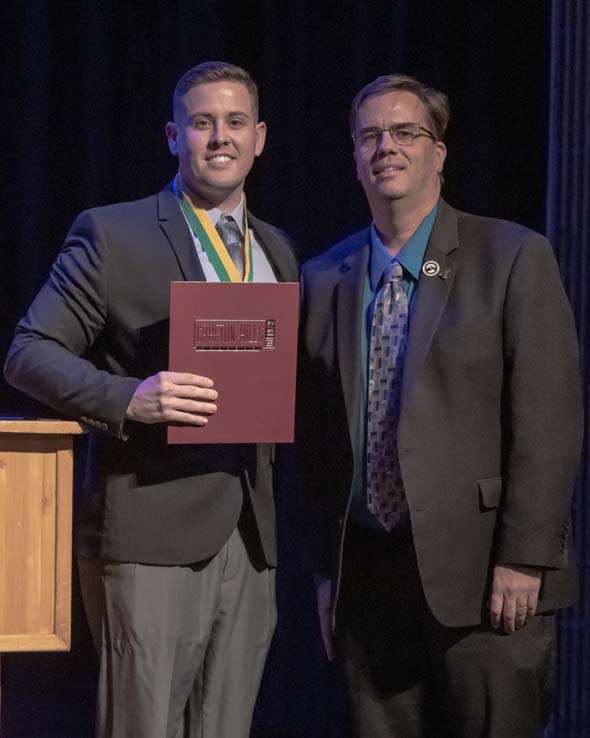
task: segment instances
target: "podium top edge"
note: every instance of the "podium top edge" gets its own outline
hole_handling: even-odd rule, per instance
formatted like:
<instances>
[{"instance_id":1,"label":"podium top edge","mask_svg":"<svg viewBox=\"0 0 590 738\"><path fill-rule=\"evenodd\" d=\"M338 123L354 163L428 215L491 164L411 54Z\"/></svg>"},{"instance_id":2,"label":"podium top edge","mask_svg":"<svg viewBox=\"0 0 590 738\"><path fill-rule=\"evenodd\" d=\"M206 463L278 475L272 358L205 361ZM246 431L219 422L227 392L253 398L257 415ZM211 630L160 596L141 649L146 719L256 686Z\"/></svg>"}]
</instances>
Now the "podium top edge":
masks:
<instances>
[{"instance_id":1,"label":"podium top edge","mask_svg":"<svg viewBox=\"0 0 590 738\"><path fill-rule=\"evenodd\" d=\"M75 421L56 419L38 419L16 418L8 418L0 416L0 433L42 434L67 435L81 434L86 432L86 429L79 423Z\"/></svg>"}]
</instances>

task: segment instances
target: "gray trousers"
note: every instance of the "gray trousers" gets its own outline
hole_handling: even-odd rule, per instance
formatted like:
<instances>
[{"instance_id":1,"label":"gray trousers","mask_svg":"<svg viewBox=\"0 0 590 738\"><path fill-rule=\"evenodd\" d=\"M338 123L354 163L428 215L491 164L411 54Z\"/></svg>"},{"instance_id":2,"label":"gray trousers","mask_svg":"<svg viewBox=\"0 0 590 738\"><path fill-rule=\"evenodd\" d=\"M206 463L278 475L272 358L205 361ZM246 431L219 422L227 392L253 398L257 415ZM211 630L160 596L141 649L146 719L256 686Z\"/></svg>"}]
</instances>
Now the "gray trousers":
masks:
<instances>
[{"instance_id":1,"label":"gray trousers","mask_svg":"<svg viewBox=\"0 0 590 738\"><path fill-rule=\"evenodd\" d=\"M109 562L78 558L82 592L89 622L101 658L97 707L96 738L248 738L254 705L276 621L274 569L258 570L252 565L238 529L211 560L187 566L162 566Z\"/></svg>"}]
</instances>

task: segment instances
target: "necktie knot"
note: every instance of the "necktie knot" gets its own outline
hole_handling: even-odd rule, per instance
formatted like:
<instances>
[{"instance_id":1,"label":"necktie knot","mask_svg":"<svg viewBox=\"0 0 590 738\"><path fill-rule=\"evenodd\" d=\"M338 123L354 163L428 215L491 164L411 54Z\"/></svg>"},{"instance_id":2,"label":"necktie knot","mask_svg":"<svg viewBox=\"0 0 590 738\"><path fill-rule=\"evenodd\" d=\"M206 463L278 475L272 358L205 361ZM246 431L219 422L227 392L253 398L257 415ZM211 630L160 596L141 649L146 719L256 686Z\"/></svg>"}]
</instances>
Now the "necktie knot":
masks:
<instances>
[{"instance_id":1,"label":"necktie knot","mask_svg":"<svg viewBox=\"0 0 590 738\"><path fill-rule=\"evenodd\" d=\"M403 270L398 261L393 261L388 264L383 273L381 283L381 291L383 292L391 288L394 303L398 304L404 293L403 287L401 282L403 275Z\"/></svg>"},{"instance_id":2,"label":"necktie knot","mask_svg":"<svg viewBox=\"0 0 590 738\"><path fill-rule=\"evenodd\" d=\"M215 227L227 248L231 244L237 243L241 245L242 237L238 225L232 216L221 215Z\"/></svg>"},{"instance_id":3,"label":"necktie knot","mask_svg":"<svg viewBox=\"0 0 590 738\"><path fill-rule=\"evenodd\" d=\"M384 284L391 282L398 282L402 280L403 274L403 270L400 263L396 261L392 261L385 269L383 273L382 282Z\"/></svg>"}]
</instances>

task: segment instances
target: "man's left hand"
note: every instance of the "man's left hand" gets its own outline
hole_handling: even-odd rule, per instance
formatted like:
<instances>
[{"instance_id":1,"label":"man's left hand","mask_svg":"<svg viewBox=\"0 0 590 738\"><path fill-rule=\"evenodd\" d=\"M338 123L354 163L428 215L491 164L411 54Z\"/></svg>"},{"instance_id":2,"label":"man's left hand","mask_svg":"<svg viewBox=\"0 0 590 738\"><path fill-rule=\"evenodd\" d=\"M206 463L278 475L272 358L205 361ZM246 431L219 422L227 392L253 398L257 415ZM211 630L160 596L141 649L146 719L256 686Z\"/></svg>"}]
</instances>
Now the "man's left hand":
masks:
<instances>
[{"instance_id":1,"label":"man's left hand","mask_svg":"<svg viewBox=\"0 0 590 738\"><path fill-rule=\"evenodd\" d=\"M504 566L496 565L494 571L489 606L490 621L493 628L498 629L502 626L505 633L512 633L521 628L534 617L536 611L542 576L542 570L526 566Z\"/></svg>"}]
</instances>

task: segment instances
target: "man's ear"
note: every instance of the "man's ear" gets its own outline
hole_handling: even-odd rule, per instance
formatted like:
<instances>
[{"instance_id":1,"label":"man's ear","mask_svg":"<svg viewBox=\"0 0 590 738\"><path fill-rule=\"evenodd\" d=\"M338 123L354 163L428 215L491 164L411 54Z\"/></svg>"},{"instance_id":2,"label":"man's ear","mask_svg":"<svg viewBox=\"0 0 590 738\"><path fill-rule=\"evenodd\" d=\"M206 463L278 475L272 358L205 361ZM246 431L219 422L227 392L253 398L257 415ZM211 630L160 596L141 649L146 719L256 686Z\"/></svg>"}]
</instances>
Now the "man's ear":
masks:
<instances>
[{"instance_id":1,"label":"man's ear","mask_svg":"<svg viewBox=\"0 0 590 738\"><path fill-rule=\"evenodd\" d=\"M441 141L434 142L435 150L435 154L438 174L440 175L442 173L446 157L447 151L445 144Z\"/></svg>"},{"instance_id":2,"label":"man's ear","mask_svg":"<svg viewBox=\"0 0 590 738\"><path fill-rule=\"evenodd\" d=\"M178 156L178 127L174 122L168 121L165 126L165 133L167 138L168 146L170 151L173 156Z\"/></svg>"},{"instance_id":3,"label":"man's ear","mask_svg":"<svg viewBox=\"0 0 590 738\"><path fill-rule=\"evenodd\" d=\"M361 179L359 175L359 163L357 157L356 148L356 144L353 149L353 157L355 164L355 169L357 177L357 181L361 181Z\"/></svg>"},{"instance_id":4,"label":"man's ear","mask_svg":"<svg viewBox=\"0 0 590 738\"><path fill-rule=\"evenodd\" d=\"M259 157L264 148L266 137L267 128L264 122L259 121L256 125L255 130L255 135L256 139L255 146L255 156Z\"/></svg>"}]
</instances>

